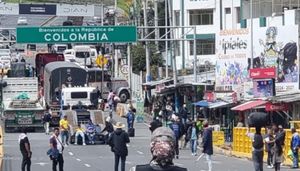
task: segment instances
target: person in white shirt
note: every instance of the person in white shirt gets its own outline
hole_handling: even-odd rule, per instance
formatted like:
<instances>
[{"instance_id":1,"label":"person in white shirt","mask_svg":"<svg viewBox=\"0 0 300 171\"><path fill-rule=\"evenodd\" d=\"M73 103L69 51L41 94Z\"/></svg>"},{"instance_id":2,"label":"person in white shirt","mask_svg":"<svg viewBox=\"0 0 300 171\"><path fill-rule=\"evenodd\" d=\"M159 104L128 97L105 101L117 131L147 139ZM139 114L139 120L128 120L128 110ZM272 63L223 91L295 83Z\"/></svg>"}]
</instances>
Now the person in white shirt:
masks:
<instances>
[{"instance_id":1,"label":"person in white shirt","mask_svg":"<svg viewBox=\"0 0 300 171\"><path fill-rule=\"evenodd\" d=\"M59 171L63 171L63 167L64 163L63 154L64 147L60 139L59 138L59 128L54 128L54 134L51 136L50 141L50 148L52 149L52 153L51 160L53 161L52 164L52 171L57 171L57 164L59 164Z\"/></svg>"}]
</instances>

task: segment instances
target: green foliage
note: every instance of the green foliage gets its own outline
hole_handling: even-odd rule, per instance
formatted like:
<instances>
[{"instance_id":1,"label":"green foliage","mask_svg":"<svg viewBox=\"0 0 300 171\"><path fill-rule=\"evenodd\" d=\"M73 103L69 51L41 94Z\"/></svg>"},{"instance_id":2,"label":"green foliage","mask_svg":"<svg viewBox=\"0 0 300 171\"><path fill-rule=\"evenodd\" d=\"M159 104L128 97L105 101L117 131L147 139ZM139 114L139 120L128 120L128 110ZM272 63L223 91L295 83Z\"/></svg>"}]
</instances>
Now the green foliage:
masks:
<instances>
[{"instance_id":1,"label":"green foliage","mask_svg":"<svg viewBox=\"0 0 300 171\"><path fill-rule=\"evenodd\" d=\"M145 71L146 69L146 55L144 46L140 43L139 43L136 45L132 46L131 53L131 55L133 59L133 72L137 74L141 71ZM151 70L156 71L158 67L162 65L163 63L162 57L160 53L156 53L156 45L154 44L149 44L150 54L150 62ZM155 78L155 75L157 74L152 73L152 77Z\"/></svg>"}]
</instances>

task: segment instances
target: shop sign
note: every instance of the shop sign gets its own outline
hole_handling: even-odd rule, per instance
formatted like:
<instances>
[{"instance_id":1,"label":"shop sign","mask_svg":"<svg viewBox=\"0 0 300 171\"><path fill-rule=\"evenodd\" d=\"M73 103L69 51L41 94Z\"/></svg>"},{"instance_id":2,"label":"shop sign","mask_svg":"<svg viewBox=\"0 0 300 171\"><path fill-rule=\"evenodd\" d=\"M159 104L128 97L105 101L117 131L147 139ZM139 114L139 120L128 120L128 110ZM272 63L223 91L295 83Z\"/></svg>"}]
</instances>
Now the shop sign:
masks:
<instances>
[{"instance_id":1,"label":"shop sign","mask_svg":"<svg viewBox=\"0 0 300 171\"><path fill-rule=\"evenodd\" d=\"M286 103L278 103L274 104L270 103L267 103L265 108L267 112L268 111L287 111L289 107L290 106Z\"/></svg>"},{"instance_id":2,"label":"shop sign","mask_svg":"<svg viewBox=\"0 0 300 171\"><path fill-rule=\"evenodd\" d=\"M6 3L1 3L0 6L0 15L19 15L19 6L18 4Z\"/></svg>"},{"instance_id":3,"label":"shop sign","mask_svg":"<svg viewBox=\"0 0 300 171\"><path fill-rule=\"evenodd\" d=\"M211 102L215 101L215 96L214 92L205 92L204 99L208 100L207 101L207 102Z\"/></svg>"},{"instance_id":4,"label":"shop sign","mask_svg":"<svg viewBox=\"0 0 300 171\"><path fill-rule=\"evenodd\" d=\"M56 15L56 5L54 4L19 4L19 14L30 14L47 15Z\"/></svg>"},{"instance_id":5,"label":"shop sign","mask_svg":"<svg viewBox=\"0 0 300 171\"><path fill-rule=\"evenodd\" d=\"M261 79L272 78L276 78L276 68L274 67L270 68L256 68L250 69L250 78L255 79Z\"/></svg>"}]
</instances>

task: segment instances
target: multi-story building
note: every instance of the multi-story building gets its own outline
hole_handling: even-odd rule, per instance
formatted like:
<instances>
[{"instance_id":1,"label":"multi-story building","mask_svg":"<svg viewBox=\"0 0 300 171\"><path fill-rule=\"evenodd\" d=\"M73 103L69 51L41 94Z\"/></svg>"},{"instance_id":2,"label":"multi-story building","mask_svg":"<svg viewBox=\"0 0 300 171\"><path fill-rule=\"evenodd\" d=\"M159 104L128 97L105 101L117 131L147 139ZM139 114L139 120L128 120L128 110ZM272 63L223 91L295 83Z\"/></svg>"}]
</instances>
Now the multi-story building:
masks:
<instances>
[{"instance_id":1,"label":"multi-story building","mask_svg":"<svg viewBox=\"0 0 300 171\"><path fill-rule=\"evenodd\" d=\"M175 26L196 26L196 51L197 55L198 65L203 65L208 62L213 65L215 65L216 59L216 33L223 29L240 28L240 0L173 0L173 22ZM191 39L191 41L186 41L180 43L180 48L177 48L176 57L176 61L177 69L188 68L192 68L194 59L193 44L193 33L188 33L186 36L187 39ZM183 16L180 14L183 13Z\"/></svg>"}]
</instances>

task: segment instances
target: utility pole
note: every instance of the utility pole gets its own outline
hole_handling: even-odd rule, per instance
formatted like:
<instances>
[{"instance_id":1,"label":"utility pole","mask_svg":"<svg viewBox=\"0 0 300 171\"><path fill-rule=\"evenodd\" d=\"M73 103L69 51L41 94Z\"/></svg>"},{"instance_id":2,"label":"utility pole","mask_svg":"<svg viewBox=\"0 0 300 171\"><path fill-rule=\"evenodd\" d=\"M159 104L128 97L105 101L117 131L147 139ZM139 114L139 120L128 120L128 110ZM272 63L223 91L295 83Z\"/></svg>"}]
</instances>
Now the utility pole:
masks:
<instances>
[{"instance_id":1,"label":"utility pole","mask_svg":"<svg viewBox=\"0 0 300 171\"><path fill-rule=\"evenodd\" d=\"M159 40L158 42L159 36L159 29L155 27L159 26L158 25L158 0L154 0L154 10L155 14L154 18L155 30L155 39L158 41L155 41L156 47L158 51L159 49Z\"/></svg>"},{"instance_id":2,"label":"utility pole","mask_svg":"<svg viewBox=\"0 0 300 171\"><path fill-rule=\"evenodd\" d=\"M131 76L132 72L132 63L131 56L130 52L131 53L130 49L131 47L130 48L131 44L129 43L128 42L127 48L127 52L128 68L128 79L129 85L130 95L130 99L132 99L132 74Z\"/></svg>"},{"instance_id":3,"label":"utility pole","mask_svg":"<svg viewBox=\"0 0 300 171\"><path fill-rule=\"evenodd\" d=\"M182 26L181 30L181 34L184 35L185 35L184 32L185 31L183 27L185 25L184 14L184 1L186 0L181 0L180 10L181 12L180 11L181 15L181 26ZM182 40L181 45L181 49L182 65L182 69L186 68L185 67L185 42L186 41Z\"/></svg>"},{"instance_id":4,"label":"utility pole","mask_svg":"<svg viewBox=\"0 0 300 171\"><path fill-rule=\"evenodd\" d=\"M118 54L116 52L115 46L113 42L112 46L113 46L112 50L113 48L114 60L114 73L115 77L116 77L120 76L118 75L119 71L118 56ZM117 26L117 0L115 0L114 5L115 5L114 8L114 25Z\"/></svg>"},{"instance_id":5,"label":"utility pole","mask_svg":"<svg viewBox=\"0 0 300 171\"><path fill-rule=\"evenodd\" d=\"M148 44L149 42L146 41L145 43L146 55L146 82L150 82L151 80L150 65L150 56ZM148 34L148 25L147 12L147 8L148 0L144 0L144 5L143 3L144 11L144 22L145 32L144 36L147 36Z\"/></svg>"},{"instance_id":6,"label":"utility pole","mask_svg":"<svg viewBox=\"0 0 300 171\"><path fill-rule=\"evenodd\" d=\"M251 41L250 45L251 43L250 47L251 51L251 70L253 67L253 57L254 59L253 54L253 0L250 0L250 14L251 20L250 18L251 26L251 34L250 32L251 36L251 40L249 41Z\"/></svg>"},{"instance_id":7,"label":"utility pole","mask_svg":"<svg viewBox=\"0 0 300 171\"><path fill-rule=\"evenodd\" d=\"M168 33L167 35L168 29L167 30L168 22L168 0L165 0L165 27L166 25L165 32L165 57L166 65L165 63L166 69L165 67L166 71L165 70L166 74L166 78L168 78L169 77L168 72L168 39L167 41L168 37Z\"/></svg>"}]
</instances>

